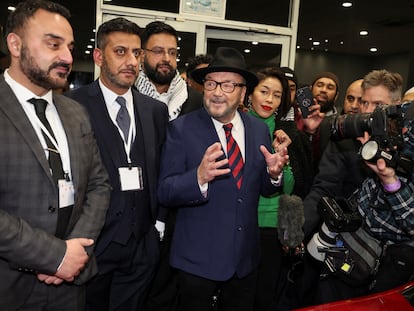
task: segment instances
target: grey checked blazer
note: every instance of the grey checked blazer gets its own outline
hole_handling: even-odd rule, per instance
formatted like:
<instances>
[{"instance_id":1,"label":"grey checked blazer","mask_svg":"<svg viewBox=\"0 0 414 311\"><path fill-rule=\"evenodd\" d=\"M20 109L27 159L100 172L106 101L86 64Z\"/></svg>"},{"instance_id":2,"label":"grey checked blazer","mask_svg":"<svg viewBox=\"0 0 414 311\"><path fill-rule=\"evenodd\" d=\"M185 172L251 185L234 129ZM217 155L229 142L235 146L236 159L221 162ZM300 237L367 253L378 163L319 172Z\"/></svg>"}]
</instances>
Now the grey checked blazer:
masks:
<instances>
[{"instance_id":1,"label":"grey checked blazer","mask_svg":"<svg viewBox=\"0 0 414 311\"><path fill-rule=\"evenodd\" d=\"M0 310L13 310L27 298L36 280L36 272L51 274L55 272L62 259L66 249L64 241L54 237L56 227L58 204L58 194L54 185L46 157L36 134L17 99L11 89L5 81L4 76L0 74L0 280ZM86 111L75 101L60 95L54 95L54 102L66 133L69 147L72 174L75 190L75 203L66 235L66 239L81 237L90 238L96 241L104 222L109 202L110 188L106 171L103 166ZM77 282L82 283L97 271L93 255L90 264L80 275Z\"/></svg>"}]
</instances>

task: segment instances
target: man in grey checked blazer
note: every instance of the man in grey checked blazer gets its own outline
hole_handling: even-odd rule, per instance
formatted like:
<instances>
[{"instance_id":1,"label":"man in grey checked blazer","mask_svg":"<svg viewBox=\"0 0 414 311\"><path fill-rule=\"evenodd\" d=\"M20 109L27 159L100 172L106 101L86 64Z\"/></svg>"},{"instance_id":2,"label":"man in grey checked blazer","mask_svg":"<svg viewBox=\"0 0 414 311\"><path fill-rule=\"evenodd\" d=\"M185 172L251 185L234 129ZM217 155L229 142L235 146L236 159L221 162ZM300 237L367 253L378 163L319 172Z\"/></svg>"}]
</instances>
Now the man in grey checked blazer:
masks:
<instances>
[{"instance_id":1,"label":"man in grey checked blazer","mask_svg":"<svg viewBox=\"0 0 414 311\"><path fill-rule=\"evenodd\" d=\"M83 283L96 272L93 254L93 244L100 232L108 205L110 190L107 174L102 165L101 160L86 112L79 104L68 98L52 93L52 89L64 86L72 65L73 32L68 20L69 12L59 5L42 0L30 0L19 4L8 20L7 43L11 59L11 65L0 78L0 200L0 310L83 310L85 294ZM60 187L53 181L47 157L50 151L46 152L40 124L32 105L27 101L33 98L42 98L48 101L46 115L54 134L67 180L59 180ZM63 239L55 237L59 212L65 200L72 206ZM68 199L64 200L63 193L68 193ZM68 191L69 186L73 184L73 191Z\"/></svg>"}]
</instances>

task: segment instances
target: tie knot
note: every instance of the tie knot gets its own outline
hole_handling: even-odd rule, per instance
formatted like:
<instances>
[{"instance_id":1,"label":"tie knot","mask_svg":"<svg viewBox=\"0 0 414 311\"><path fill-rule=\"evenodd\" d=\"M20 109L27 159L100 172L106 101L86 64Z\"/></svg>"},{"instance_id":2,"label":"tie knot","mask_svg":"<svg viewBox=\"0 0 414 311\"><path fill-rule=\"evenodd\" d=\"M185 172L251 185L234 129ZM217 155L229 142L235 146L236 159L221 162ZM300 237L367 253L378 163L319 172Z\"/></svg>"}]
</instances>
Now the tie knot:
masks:
<instances>
[{"instance_id":1,"label":"tie knot","mask_svg":"<svg viewBox=\"0 0 414 311\"><path fill-rule=\"evenodd\" d=\"M34 105L35 109L37 115L42 114L40 115L45 115L46 105L47 107L48 102L45 100L41 98L32 98L27 101Z\"/></svg>"},{"instance_id":2,"label":"tie knot","mask_svg":"<svg viewBox=\"0 0 414 311\"><path fill-rule=\"evenodd\" d=\"M116 99L116 100L120 105L120 106L125 108L126 106L126 99L124 97L120 96L119 95Z\"/></svg>"},{"instance_id":3,"label":"tie knot","mask_svg":"<svg viewBox=\"0 0 414 311\"><path fill-rule=\"evenodd\" d=\"M227 132L231 132L232 128L233 128L233 124L232 123L228 123L228 124L223 125L223 127L226 133Z\"/></svg>"}]
</instances>

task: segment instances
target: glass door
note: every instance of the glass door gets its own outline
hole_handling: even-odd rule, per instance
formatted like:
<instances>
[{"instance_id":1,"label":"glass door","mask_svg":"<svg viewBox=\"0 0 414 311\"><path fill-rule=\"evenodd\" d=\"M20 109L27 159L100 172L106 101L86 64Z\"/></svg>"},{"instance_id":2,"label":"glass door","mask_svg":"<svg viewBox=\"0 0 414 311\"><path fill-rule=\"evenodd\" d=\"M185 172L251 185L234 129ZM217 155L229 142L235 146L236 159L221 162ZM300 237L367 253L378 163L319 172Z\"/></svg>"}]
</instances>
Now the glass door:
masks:
<instances>
[{"instance_id":1,"label":"glass door","mask_svg":"<svg viewBox=\"0 0 414 311\"><path fill-rule=\"evenodd\" d=\"M207 53L214 55L216 49L221 46L226 46L238 49L244 56L250 70L256 70L260 68L271 66L288 66L289 62L289 49L290 40L288 36L268 34L253 32L221 29L207 28L206 33L206 49Z\"/></svg>"}]
</instances>

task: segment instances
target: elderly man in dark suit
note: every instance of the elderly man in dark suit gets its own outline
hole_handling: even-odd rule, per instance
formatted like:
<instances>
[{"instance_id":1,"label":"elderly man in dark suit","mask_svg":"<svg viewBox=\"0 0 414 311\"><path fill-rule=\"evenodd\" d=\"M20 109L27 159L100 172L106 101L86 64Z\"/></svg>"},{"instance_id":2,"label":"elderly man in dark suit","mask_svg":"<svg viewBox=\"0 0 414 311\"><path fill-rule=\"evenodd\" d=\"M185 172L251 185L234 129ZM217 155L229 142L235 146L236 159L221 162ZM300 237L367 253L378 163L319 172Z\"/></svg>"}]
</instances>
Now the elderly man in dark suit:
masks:
<instances>
[{"instance_id":1,"label":"elderly man in dark suit","mask_svg":"<svg viewBox=\"0 0 414 311\"><path fill-rule=\"evenodd\" d=\"M85 288L82 284L96 272L92 246L102 228L109 201L110 188L107 174L103 166L86 112L79 104L63 96L52 93L52 89L64 86L72 66L73 32L68 20L69 11L58 4L41 0L29 0L19 4L9 17L7 27L7 44L11 58L11 65L0 78L0 173L0 310L84 310Z\"/></svg>"},{"instance_id":2,"label":"elderly man in dark suit","mask_svg":"<svg viewBox=\"0 0 414 311\"><path fill-rule=\"evenodd\" d=\"M243 102L247 89L253 89L257 81L255 75L246 70L246 66L243 56L235 49L222 47L218 49L214 58L208 67L194 71L193 78L204 85L204 107L181 117L171 122L161 162L160 185L158 191L159 202L166 206L179 208L177 216L171 251L170 264L179 270L178 276L181 310L209 311L212 296L219 287L221 291L221 303L224 310L253 310L257 266L260 254L257 210L259 195L270 195L279 190L283 178L282 169L288 160L286 148L274 154L270 154L271 146L267 125L250 116L237 111L238 106Z\"/></svg>"},{"instance_id":3,"label":"elderly man in dark suit","mask_svg":"<svg viewBox=\"0 0 414 311\"><path fill-rule=\"evenodd\" d=\"M168 120L168 114L166 105L131 88L139 72L139 63L142 53L139 27L134 23L123 18L116 18L103 23L99 28L97 34L97 47L93 53L95 64L101 68L99 79L89 85L71 92L67 95L77 100L87 108L105 166L108 171L113 190L104 228L97 242L96 251L99 273L87 286L87 310L129 310L133 311L142 310L143 301L159 258L159 235L154 225L158 214L158 202L156 197L161 151L165 139Z\"/></svg>"}]
</instances>

